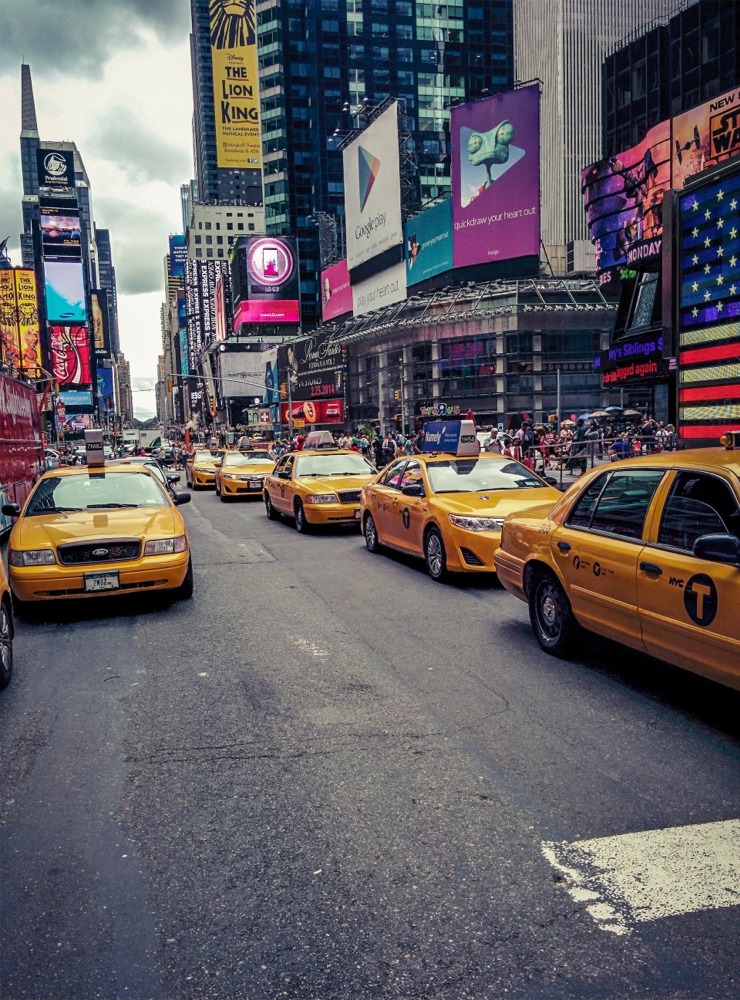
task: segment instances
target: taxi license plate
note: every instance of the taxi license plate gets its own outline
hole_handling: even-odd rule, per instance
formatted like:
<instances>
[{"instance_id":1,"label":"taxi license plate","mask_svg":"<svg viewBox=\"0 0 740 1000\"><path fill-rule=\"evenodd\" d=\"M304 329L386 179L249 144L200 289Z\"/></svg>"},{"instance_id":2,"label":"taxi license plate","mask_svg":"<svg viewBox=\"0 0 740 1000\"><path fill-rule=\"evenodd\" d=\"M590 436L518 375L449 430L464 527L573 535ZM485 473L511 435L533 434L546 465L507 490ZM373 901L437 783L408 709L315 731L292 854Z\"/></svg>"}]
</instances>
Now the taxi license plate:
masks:
<instances>
[{"instance_id":1,"label":"taxi license plate","mask_svg":"<svg viewBox=\"0 0 740 1000\"><path fill-rule=\"evenodd\" d=\"M111 572L109 573L89 573L84 575L84 584L86 592L98 592L119 589L120 585L118 572Z\"/></svg>"},{"instance_id":2,"label":"taxi license plate","mask_svg":"<svg viewBox=\"0 0 740 1000\"><path fill-rule=\"evenodd\" d=\"M262 484L260 480L250 480L248 484L250 489L260 489Z\"/></svg>"},{"instance_id":3,"label":"taxi license plate","mask_svg":"<svg viewBox=\"0 0 740 1000\"><path fill-rule=\"evenodd\" d=\"M359 508L354 509L354 516L355 520L359 520L360 518L360 514L361 512Z\"/></svg>"}]
</instances>

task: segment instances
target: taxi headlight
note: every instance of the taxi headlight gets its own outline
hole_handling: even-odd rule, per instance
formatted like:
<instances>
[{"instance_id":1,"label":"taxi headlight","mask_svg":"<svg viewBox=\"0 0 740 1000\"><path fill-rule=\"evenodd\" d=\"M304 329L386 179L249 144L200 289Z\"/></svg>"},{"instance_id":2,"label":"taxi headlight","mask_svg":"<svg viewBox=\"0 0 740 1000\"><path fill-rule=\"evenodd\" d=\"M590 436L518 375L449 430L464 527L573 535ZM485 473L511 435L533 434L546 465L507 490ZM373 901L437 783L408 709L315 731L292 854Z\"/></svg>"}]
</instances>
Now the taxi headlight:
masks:
<instances>
[{"instance_id":1,"label":"taxi headlight","mask_svg":"<svg viewBox=\"0 0 740 1000\"><path fill-rule=\"evenodd\" d=\"M39 566L56 564L56 558L53 550L49 549L42 549L38 550L10 550L8 556L9 564L13 566Z\"/></svg>"},{"instance_id":2,"label":"taxi headlight","mask_svg":"<svg viewBox=\"0 0 740 1000\"><path fill-rule=\"evenodd\" d=\"M215 470L208 467L198 466L194 466L194 472L203 473L213 472Z\"/></svg>"},{"instance_id":3,"label":"taxi headlight","mask_svg":"<svg viewBox=\"0 0 740 1000\"><path fill-rule=\"evenodd\" d=\"M147 541L145 545L144 552L145 556L172 554L186 551L187 547L186 536L177 536L179 537L153 540Z\"/></svg>"},{"instance_id":4,"label":"taxi headlight","mask_svg":"<svg viewBox=\"0 0 740 1000\"><path fill-rule=\"evenodd\" d=\"M449 519L452 524L457 527L465 530L477 532L486 531L500 531L503 526L504 518L464 516L450 514Z\"/></svg>"},{"instance_id":5,"label":"taxi headlight","mask_svg":"<svg viewBox=\"0 0 740 1000\"><path fill-rule=\"evenodd\" d=\"M338 502L338 498L336 494L318 494L314 495L307 495L304 502L311 504L319 504L336 503Z\"/></svg>"}]
</instances>

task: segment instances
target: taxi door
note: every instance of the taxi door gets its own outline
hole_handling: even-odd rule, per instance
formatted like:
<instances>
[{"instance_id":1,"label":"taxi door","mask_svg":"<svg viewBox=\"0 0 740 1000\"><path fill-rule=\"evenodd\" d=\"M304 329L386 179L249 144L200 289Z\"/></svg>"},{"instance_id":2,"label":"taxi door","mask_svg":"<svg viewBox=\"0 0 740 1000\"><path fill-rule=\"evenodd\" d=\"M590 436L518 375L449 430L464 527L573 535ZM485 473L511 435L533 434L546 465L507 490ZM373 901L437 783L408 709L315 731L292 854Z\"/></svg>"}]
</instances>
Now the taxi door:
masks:
<instances>
[{"instance_id":1,"label":"taxi door","mask_svg":"<svg viewBox=\"0 0 740 1000\"><path fill-rule=\"evenodd\" d=\"M292 506L294 491L292 477L296 457L292 454L288 454L278 465L273 472L271 479L270 497L274 508L282 513L292 515L293 511Z\"/></svg>"},{"instance_id":2,"label":"taxi door","mask_svg":"<svg viewBox=\"0 0 740 1000\"><path fill-rule=\"evenodd\" d=\"M580 623L591 630L639 649L643 648L637 598L637 573L644 546L644 537L655 492L665 474L662 470L624 469L608 469L590 481L571 508L563 523L551 534L551 550L554 563L560 571L574 612Z\"/></svg>"},{"instance_id":3,"label":"taxi door","mask_svg":"<svg viewBox=\"0 0 740 1000\"><path fill-rule=\"evenodd\" d=\"M402 491L405 486L424 486L421 465L417 460L409 460L403 469L390 513L390 527L393 533L392 544L403 550L419 555L423 554L423 533L428 511L427 497L405 496Z\"/></svg>"},{"instance_id":4,"label":"taxi door","mask_svg":"<svg viewBox=\"0 0 740 1000\"><path fill-rule=\"evenodd\" d=\"M737 499L730 485L719 475L688 470L676 471L665 494L660 515L656 520L650 546L645 549L638 571L638 597L645 646L648 652L675 665L689 669L735 687L740 687L740 567L693 555L693 546L697 538L710 534L728 534L740 518Z\"/></svg>"},{"instance_id":5,"label":"taxi door","mask_svg":"<svg viewBox=\"0 0 740 1000\"><path fill-rule=\"evenodd\" d=\"M375 521L377 533L381 541L396 545L395 534L394 514L398 496L398 489L403 468L406 462L405 458L393 462L387 467L377 481L371 484L368 490L370 501L370 511Z\"/></svg>"}]
</instances>

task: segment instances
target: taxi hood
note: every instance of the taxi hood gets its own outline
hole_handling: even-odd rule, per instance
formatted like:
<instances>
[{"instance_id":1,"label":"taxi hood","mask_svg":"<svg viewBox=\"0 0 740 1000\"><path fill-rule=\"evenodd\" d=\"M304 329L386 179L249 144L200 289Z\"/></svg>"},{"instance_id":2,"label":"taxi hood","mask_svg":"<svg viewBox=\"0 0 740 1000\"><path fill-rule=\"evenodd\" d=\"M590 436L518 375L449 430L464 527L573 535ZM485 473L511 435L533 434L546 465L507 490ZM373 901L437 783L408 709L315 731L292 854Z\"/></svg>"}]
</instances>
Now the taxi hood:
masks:
<instances>
[{"instance_id":1,"label":"taxi hood","mask_svg":"<svg viewBox=\"0 0 740 1000\"><path fill-rule=\"evenodd\" d=\"M25 549L42 548L80 542L123 537L144 538L156 538L175 537L185 533L184 523L179 512L170 507L122 509L102 509L94 511L44 514L21 518L13 529L10 544L12 548Z\"/></svg>"},{"instance_id":2,"label":"taxi hood","mask_svg":"<svg viewBox=\"0 0 740 1000\"><path fill-rule=\"evenodd\" d=\"M443 506L450 513L462 515L488 515L502 519L509 514L537 507L545 516L563 495L556 488L544 486L525 490L497 491L484 491L468 494L436 494L435 501Z\"/></svg>"}]
</instances>

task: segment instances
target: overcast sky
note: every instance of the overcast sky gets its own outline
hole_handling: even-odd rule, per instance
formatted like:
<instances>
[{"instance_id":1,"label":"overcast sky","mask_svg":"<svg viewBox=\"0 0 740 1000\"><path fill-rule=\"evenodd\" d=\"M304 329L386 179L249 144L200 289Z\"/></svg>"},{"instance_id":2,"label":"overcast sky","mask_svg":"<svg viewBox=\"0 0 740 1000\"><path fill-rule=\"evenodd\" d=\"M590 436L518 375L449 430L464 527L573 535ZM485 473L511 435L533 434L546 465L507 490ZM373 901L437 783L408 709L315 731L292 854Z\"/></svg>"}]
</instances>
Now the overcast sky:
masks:
<instances>
[{"instance_id":1,"label":"overcast sky","mask_svg":"<svg viewBox=\"0 0 740 1000\"><path fill-rule=\"evenodd\" d=\"M0 0L0 241L7 236L12 262L20 266L19 235L22 227L20 150L19 139L21 127L20 68L24 61L31 69L40 139L75 141L90 179L94 220L100 228L109 228L117 280L121 347L131 365L134 390L150 389L156 379L156 359L161 350L160 307L165 297L163 259L168 251L168 234L182 231L179 187L193 176L191 125L192 101L189 48L190 0ZM154 414L154 393L134 392L134 408L142 418Z\"/></svg>"}]
</instances>

